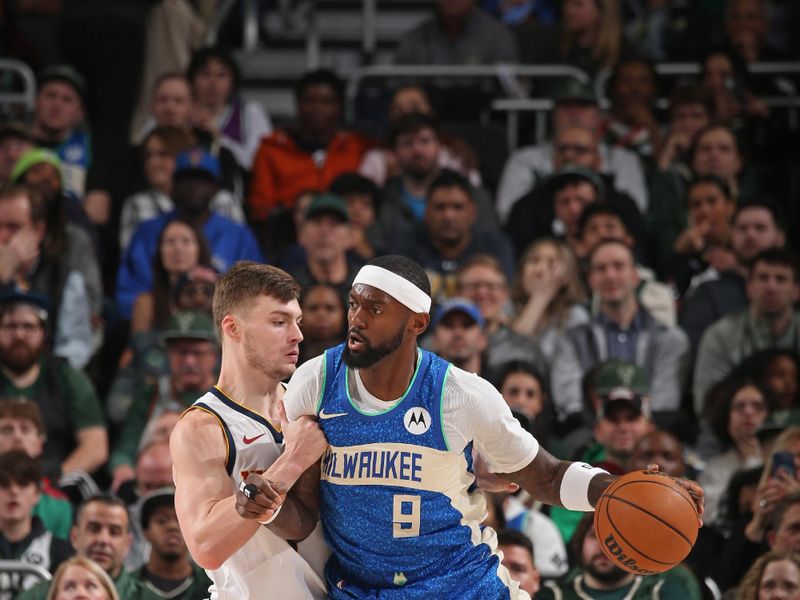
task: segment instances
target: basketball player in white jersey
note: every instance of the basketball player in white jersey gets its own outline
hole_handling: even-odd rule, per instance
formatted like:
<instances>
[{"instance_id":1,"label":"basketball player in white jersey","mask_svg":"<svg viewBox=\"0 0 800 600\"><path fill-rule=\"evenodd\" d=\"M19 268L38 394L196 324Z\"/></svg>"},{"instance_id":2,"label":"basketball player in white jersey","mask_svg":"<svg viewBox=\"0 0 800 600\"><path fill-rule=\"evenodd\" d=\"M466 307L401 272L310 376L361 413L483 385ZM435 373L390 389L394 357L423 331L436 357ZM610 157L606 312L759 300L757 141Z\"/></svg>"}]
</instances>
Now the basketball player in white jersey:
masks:
<instances>
[{"instance_id":1,"label":"basketball player in white jersey","mask_svg":"<svg viewBox=\"0 0 800 600\"><path fill-rule=\"evenodd\" d=\"M273 598L284 600L313 600L326 597L323 581L287 540L303 540L313 531L317 521L319 469L316 465L328 444L316 422L309 417L287 424L283 411L283 380L295 371L301 334L298 325L301 315L298 284L281 269L250 262L238 262L217 283L213 304L214 319L222 344L222 362L218 384L186 410L170 439L176 488L175 503L181 529L194 560L207 571L214 584L210 589L211 600L239 600ZM247 520L237 513L235 492L245 482L258 489Z\"/></svg>"}]
</instances>

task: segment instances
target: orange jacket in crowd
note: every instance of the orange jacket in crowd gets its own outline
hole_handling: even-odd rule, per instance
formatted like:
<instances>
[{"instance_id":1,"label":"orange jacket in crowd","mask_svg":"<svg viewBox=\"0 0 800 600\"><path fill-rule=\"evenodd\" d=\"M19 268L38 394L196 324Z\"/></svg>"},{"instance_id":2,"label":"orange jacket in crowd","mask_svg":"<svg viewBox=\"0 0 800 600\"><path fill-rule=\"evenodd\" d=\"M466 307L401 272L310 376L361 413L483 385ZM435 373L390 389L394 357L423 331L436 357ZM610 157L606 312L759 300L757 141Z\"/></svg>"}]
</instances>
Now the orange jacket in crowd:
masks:
<instances>
[{"instance_id":1,"label":"orange jacket in crowd","mask_svg":"<svg viewBox=\"0 0 800 600\"><path fill-rule=\"evenodd\" d=\"M248 201L252 220L264 221L273 209L280 205L291 208L297 195L306 190L326 190L330 184L339 174L349 171L357 171L363 155L371 146L367 139L353 132L343 131L337 132L328 144L325 158L317 165L311 155L300 149L290 135L284 130L277 130L262 140L253 164Z\"/></svg>"}]
</instances>

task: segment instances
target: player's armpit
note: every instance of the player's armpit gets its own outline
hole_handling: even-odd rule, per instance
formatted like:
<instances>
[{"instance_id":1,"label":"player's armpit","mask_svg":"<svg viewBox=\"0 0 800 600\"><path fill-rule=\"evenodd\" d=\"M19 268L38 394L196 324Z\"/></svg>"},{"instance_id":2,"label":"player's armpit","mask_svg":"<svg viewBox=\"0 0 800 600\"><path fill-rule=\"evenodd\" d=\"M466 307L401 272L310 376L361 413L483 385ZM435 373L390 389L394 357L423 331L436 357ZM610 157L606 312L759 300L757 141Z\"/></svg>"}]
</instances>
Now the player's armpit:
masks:
<instances>
[{"instance_id":1,"label":"player's armpit","mask_svg":"<svg viewBox=\"0 0 800 600\"><path fill-rule=\"evenodd\" d=\"M310 535L316 526L319 512L319 496L320 462L318 461L303 473L288 493L282 509L275 520L266 527L281 537L288 540L301 541Z\"/></svg>"},{"instance_id":2,"label":"player's armpit","mask_svg":"<svg viewBox=\"0 0 800 600\"><path fill-rule=\"evenodd\" d=\"M235 497L232 492L230 479L225 467L227 455L227 444L221 426L214 416L201 410L192 410L179 421L170 437L170 448L173 461L173 474L176 486L175 501L176 511L183 535L194 560L203 568L216 569L229 557L246 543L258 529L260 523L242 519L235 510Z\"/></svg>"}]
</instances>

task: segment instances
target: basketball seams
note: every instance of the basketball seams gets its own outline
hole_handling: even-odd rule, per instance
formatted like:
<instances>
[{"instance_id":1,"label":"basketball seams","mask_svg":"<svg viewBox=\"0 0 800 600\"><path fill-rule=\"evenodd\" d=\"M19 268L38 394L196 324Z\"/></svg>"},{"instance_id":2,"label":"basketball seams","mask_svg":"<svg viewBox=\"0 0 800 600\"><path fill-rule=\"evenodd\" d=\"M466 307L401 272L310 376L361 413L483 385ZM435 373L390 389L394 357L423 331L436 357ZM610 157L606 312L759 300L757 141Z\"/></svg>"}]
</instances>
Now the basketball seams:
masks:
<instances>
[{"instance_id":1,"label":"basketball seams","mask_svg":"<svg viewBox=\"0 0 800 600\"><path fill-rule=\"evenodd\" d=\"M638 510L654 519L669 528L687 543L691 549L693 545L686 535L677 529L671 524L648 510L628 500L611 495L608 498L607 506L610 506L610 500L613 499L637 509ZM607 510L607 515L612 526L617 529L611 519L611 517ZM631 543L631 546L639 552L639 549L634 547Z\"/></svg>"},{"instance_id":2,"label":"basketball seams","mask_svg":"<svg viewBox=\"0 0 800 600\"><path fill-rule=\"evenodd\" d=\"M662 561L653 558L643 552L627 540L627 539L615 524L610 513L610 499L613 496L607 496L606 507L606 517L615 534L619 536L621 540L643 557L652 562L673 567L675 563ZM638 506L632 505L636 508L640 508Z\"/></svg>"},{"instance_id":3,"label":"basketball seams","mask_svg":"<svg viewBox=\"0 0 800 600\"><path fill-rule=\"evenodd\" d=\"M607 489L604 493L604 495L610 495L627 486L637 483L643 483L656 485L667 488L686 502L688 503L696 514L697 510L694 502L679 491L674 485L670 485L662 482L646 479L637 479L637 480L625 482L611 490ZM613 488L613 485L608 487Z\"/></svg>"}]
</instances>

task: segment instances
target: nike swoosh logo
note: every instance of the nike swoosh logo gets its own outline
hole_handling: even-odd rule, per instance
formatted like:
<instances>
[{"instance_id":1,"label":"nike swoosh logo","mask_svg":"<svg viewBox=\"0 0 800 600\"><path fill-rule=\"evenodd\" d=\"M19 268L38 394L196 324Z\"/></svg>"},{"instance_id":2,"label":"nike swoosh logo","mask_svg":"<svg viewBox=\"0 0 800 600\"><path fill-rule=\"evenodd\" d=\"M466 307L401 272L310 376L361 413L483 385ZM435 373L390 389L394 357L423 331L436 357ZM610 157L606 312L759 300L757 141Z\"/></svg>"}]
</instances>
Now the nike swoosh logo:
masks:
<instances>
[{"instance_id":1,"label":"nike swoosh logo","mask_svg":"<svg viewBox=\"0 0 800 600\"><path fill-rule=\"evenodd\" d=\"M243 441L245 445L250 444L257 440L266 434L266 432L251 438L248 438L245 434L243 437Z\"/></svg>"},{"instance_id":2,"label":"nike swoosh logo","mask_svg":"<svg viewBox=\"0 0 800 600\"><path fill-rule=\"evenodd\" d=\"M345 416L346 416L350 413L333 413L325 414L324 409L320 411L319 416L320 419L330 419Z\"/></svg>"}]
</instances>

